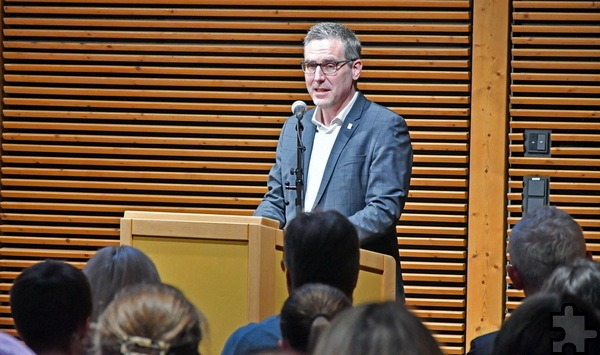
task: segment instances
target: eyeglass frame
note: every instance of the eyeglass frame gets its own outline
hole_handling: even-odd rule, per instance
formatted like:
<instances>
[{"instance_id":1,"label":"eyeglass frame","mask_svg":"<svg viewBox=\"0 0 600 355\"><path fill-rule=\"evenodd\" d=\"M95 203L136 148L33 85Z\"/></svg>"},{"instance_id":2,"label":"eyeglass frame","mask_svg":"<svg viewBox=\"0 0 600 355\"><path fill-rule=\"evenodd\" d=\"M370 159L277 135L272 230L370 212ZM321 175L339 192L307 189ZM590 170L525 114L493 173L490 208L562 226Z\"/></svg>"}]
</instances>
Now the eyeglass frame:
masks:
<instances>
[{"instance_id":1,"label":"eyeglass frame","mask_svg":"<svg viewBox=\"0 0 600 355\"><path fill-rule=\"evenodd\" d=\"M356 58L354 59L350 59L339 61L326 61L319 63L312 61L304 61L300 62L301 68L304 73L308 75L312 75L316 74L317 68L321 67L320 68L324 75L337 75L337 74L342 67L348 63L359 59L361 58ZM323 64L335 64L335 68L334 72L330 73L326 73L323 69ZM307 72L305 69L307 64L312 63L316 65L314 72Z\"/></svg>"}]
</instances>

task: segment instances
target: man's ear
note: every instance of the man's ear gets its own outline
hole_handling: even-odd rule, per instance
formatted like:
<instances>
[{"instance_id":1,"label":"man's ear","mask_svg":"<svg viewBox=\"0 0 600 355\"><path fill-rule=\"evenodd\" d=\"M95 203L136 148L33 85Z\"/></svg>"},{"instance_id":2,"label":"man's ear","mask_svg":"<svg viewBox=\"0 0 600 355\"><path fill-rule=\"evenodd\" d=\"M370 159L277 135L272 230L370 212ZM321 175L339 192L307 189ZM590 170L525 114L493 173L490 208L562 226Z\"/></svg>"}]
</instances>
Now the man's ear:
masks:
<instances>
[{"instance_id":1,"label":"man's ear","mask_svg":"<svg viewBox=\"0 0 600 355\"><path fill-rule=\"evenodd\" d=\"M520 274L518 270L514 265L508 264L507 267L507 272L512 282L514 287L519 290L523 290L523 281Z\"/></svg>"},{"instance_id":2,"label":"man's ear","mask_svg":"<svg viewBox=\"0 0 600 355\"><path fill-rule=\"evenodd\" d=\"M586 251L586 257L588 260L592 260L593 262L593 256L591 251Z\"/></svg>"},{"instance_id":3,"label":"man's ear","mask_svg":"<svg viewBox=\"0 0 600 355\"><path fill-rule=\"evenodd\" d=\"M351 65L353 81L354 81L358 80L362 71L363 66L362 61L361 59L356 59Z\"/></svg>"}]
</instances>

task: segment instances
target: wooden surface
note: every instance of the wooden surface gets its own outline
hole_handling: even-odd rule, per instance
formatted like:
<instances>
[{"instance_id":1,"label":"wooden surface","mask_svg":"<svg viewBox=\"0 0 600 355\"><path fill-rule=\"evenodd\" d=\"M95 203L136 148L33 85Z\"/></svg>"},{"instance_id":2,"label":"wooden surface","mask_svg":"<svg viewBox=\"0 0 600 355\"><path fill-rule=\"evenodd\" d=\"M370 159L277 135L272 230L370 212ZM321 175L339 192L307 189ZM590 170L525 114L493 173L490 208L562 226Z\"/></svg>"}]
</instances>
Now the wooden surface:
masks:
<instances>
[{"instance_id":1,"label":"wooden surface","mask_svg":"<svg viewBox=\"0 0 600 355\"><path fill-rule=\"evenodd\" d=\"M478 239L491 237L480 232L489 228L492 241L502 237L521 216L523 177L531 175L550 176L550 202L572 213L584 227L589 249L598 254L598 189L599 94L598 3L591 1L511 1L512 14L481 23L494 7L489 2L422 0L407 1L307 0L276 1L152 0L33 0L29 1L3 0L3 78L0 195L0 329L14 331L7 307L9 286L24 266L46 258L59 258L80 266L101 246L119 244L119 220L125 210L249 216L264 194L279 132L294 100L309 100L299 66L302 56L301 39L308 28L325 16L348 25L362 38L364 69L358 88L368 97L398 112L407 120L415 153L410 195L397 229L409 303L428 325L448 354L463 354L473 332L467 333L467 316L471 291L482 288L481 277L466 277L472 255L496 257L499 249ZM524 129L552 129L551 158L524 157L522 136ZM498 72L496 65L482 65L481 53L506 44L495 40L507 35L510 51L507 73ZM496 117L508 112L509 130L487 130L475 106ZM481 192L496 194L505 189L507 202L500 210L484 204ZM499 80L506 80L509 99L501 106L502 97L490 99L486 79L496 93ZM508 284L507 305L509 312L522 298ZM507 156L491 162L489 171L479 171L487 158L495 156L504 150ZM504 182L491 178L502 165L506 165ZM468 319L491 319L497 315L474 313ZM503 294L483 296L502 303ZM493 144L505 140L508 149ZM478 148L484 142L493 152Z\"/></svg>"},{"instance_id":2,"label":"wooden surface","mask_svg":"<svg viewBox=\"0 0 600 355\"><path fill-rule=\"evenodd\" d=\"M508 68L509 0L501 1L480 1L475 3L476 10L474 14L472 105L471 136L470 150L478 154L471 154L470 166L469 209L469 232L471 236L468 240L467 301L466 337L469 339L498 329L503 322L504 298L506 218L506 173L507 169L506 154L506 138L509 118L505 109L508 98Z\"/></svg>"}]
</instances>

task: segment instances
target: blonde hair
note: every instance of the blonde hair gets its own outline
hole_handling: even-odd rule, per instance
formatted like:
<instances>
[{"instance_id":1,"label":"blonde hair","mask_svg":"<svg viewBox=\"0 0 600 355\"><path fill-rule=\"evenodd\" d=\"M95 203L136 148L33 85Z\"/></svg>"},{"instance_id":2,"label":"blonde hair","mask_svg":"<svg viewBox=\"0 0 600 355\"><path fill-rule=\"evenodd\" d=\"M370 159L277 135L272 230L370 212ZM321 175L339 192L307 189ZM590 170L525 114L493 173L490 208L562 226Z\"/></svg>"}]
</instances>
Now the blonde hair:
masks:
<instances>
[{"instance_id":1,"label":"blonde hair","mask_svg":"<svg viewBox=\"0 0 600 355\"><path fill-rule=\"evenodd\" d=\"M123 289L115 297L99 318L93 338L94 349L93 353L98 355L125 354L132 352L143 354L183 355L194 354L199 354L198 348L205 325L205 319L198 309L186 299L184 295L174 287L163 284L137 284Z\"/></svg>"}]
</instances>

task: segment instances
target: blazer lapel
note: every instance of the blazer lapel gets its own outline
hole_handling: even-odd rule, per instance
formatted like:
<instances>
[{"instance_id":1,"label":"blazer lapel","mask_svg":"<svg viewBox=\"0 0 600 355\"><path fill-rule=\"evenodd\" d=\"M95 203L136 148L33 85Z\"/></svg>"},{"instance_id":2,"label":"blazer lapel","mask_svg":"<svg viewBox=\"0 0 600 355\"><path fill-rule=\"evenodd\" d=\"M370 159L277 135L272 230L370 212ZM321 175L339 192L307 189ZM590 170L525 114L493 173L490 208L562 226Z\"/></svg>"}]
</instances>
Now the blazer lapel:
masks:
<instances>
[{"instance_id":1,"label":"blazer lapel","mask_svg":"<svg viewBox=\"0 0 600 355\"><path fill-rule=\"evenodd\" d=\"M312 122L312 117L317 110L313 109L308 111L303 118L303 123L304 129L302 133L302 141L305 148L303 159L303 180L305 184L303 191L303 200L306 193L306 188L307 174L313 147L315 132L316 134L316 126Z\"/></svg>"},{"instance_id":2,"label":"blazer lapel","mask_svg":"<svg viewBox=\"0 0 600 355\"><path fill-rule=\"evenodd\" d=\"M325 168L323 176L316 198L314 206L318 206L326 188L330 181L337 162L349 140L359 126L363 111L368 101L360 91L352 108L346 117L341 127L331 152Z\"/></svg>"}]
</instances>

